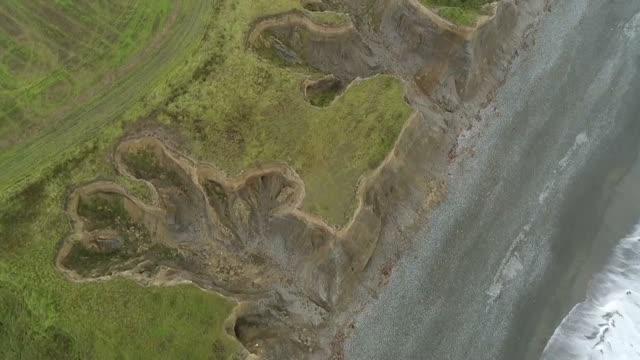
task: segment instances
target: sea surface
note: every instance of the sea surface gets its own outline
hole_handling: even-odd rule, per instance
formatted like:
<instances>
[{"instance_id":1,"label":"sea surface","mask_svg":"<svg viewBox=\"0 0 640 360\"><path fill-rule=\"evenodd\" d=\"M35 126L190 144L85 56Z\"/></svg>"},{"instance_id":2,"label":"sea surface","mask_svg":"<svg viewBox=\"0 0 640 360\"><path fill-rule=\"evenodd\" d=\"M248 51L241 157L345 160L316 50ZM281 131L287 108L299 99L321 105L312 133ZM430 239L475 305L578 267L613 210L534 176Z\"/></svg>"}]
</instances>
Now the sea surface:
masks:
<instances>
[{"instance_id":1,"label":"sea surface","mask_svg":"<svg viewBox=\"0 0 640 360\"><path fill-rule=\"evenodd\" d=\"M602 217L595 243L591 251L591 259L603 258L607 259L600 269L597 259L592 266L582 267L594 273L588 283L584 300L575 305L556 328L544 349L541 359L593 360L597 359L608 360L640 359L640 197L640 166L637 157L630 170L619 182L614 181L609 190L611 194ZM630 48L637 47L640 36L640 12L617 27L621 29L619 38L625 39ZM613 241L618 241L606 257L593 252L607 252L607 245ZM636 217L635 224L631 229L626 230L630 217ZM613 238L622 231L628 231L628 235L619 240ZM636 93L636 107L640 100L640 93ZM640 121L640 114L636 112L635 117L636 121Z\"/></svg>"},{"instance_id":2,"label":"sea surface","mask_svg":"<svg viewBox=\"0 0 640 360\"><path fill-rule=\"evenodd\" d=\"M551 338L544 351L542 359L606 359L615 360L640 359L640 223L630 235L621 240L613 252L605 268L592 279L585 301L576 305L564 319Z\"/></svg>"}]
</instances>

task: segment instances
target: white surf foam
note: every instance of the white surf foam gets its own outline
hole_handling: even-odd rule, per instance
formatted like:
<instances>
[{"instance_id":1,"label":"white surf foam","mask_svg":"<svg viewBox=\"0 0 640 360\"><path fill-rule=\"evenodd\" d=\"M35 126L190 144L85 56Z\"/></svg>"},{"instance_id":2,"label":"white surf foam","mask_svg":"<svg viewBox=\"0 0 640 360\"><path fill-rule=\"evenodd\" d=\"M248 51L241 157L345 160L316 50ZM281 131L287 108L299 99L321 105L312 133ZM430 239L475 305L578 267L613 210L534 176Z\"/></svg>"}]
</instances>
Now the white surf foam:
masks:
<instances>
[{"instance_id":1,"label":"white surf foam","mask_svg":"<svg viewBox=\"0 0 640 360\"><path fill-rule=\"evenodd\" d=\"M633 234L621 241L614 251L606 268L592 279L585 301L575 306L555 331L545 348L542 359L583 359L587 360L604 359L617 360L640 359L640 224L638 224Z\"/></svg>"},{"instance_id":2,"label":"white surf foam","mask_svg":"<svg viewBox=\"0 0 640 360\"><path fill-rule=\"evenodd\" d=\"M640 13L638 13L627 23L624 25L623 30L623 34L630 40L634 40L636 37L640 32Z\"/></svg>"}]
</instances>

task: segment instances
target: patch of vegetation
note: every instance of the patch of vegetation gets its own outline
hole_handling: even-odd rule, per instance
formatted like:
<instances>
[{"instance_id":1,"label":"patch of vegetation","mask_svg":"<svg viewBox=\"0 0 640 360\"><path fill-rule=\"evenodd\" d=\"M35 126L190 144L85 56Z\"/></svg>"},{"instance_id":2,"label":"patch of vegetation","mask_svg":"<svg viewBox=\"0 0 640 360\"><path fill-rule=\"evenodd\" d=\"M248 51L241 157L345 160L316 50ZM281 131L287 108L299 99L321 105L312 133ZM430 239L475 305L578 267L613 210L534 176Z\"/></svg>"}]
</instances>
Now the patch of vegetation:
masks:
<instances>
[{"instance_id":1,"label":"patch of vegetation","mask_svg":"<svg viewBox=\"0 0 640 360\"><path fill-rule=\"evenodd\" d=\"M38 316L33 314L24 298L19 297L20 292L6 283L0 281L0 339L10 339L9 346L0 346L0 359L80 359L80 357L71 357L75 352L76 344L68 333L54 325L46 326L34 326Z\"/></svg>"},{"instance_id":2,"label":"patch of vegetation","mask_svg":"<svg viewBox=\"0 0 640 360\"><path fill-rule=\"evenodd\" d=\"M129 152L125 155L124 160L125 163L131 171L134 171L136 176L143 179L148 180L161 177L163 176L165 170L161 166L152 150L148 149L141 149L141 150Z\"/></svg>"},{"instance_id":3,"label":"patch of vegetation","mask_svg":"<svg viewBox=\"0 0 640 360\"><path fill-rule=\"evenodd\" d=\"M92 251L79 244L74 245L74 246L65 260L64 265L68 268L73 270L82 276L87 277L96 276L94 277L112 275L114 270L119 270L124 262L129 259L123 252L109 253L103 253Z\"/></svg>"},{"instance_id":4,"label":"patch of vegetation","mask_svg":"<svg viewBox=\"0 0 640 360\"><path fill-rule=\"evenodd\" d=\"M177 359L186 357L192 359L238 359L239 346L224 334L223 325L225 319L222 315L230 310L230 304L221 298L192 287L182 286L165 289L143 288L122 280L115 280L107 284L90 284L79 288L60 279L49 279L55 282L49 286L44 285L36 289L23 288L5 281L0 281L0 359ZM70 296L63 293L70 292Z\"/></svg>"},{"instance_id":5,"label":"patch of vegetation","mask_svg":"<svg viewBox=\"0 0 640 360\"><path fill-rule=\"evenodd\" d=\"M129 215L124 206L124 202L122 198L115 196L105 196L95 195L87 199L84 198L80 200L78 208L78 213L90 221L91 225L91 230L110 227L116 229L120 229L129 226L132 222Z\"/></svg>"},{"instance_id":6,"label":"patch of vegetation","mask_svg":"<svg viewBox=\"0 0 640 360\"><path fill-rule=\"evenodd\" d=\"M91 274L100 276L109 275L116 265L124 263L133 258L141 256L151 245L151 235L145 226L134 221L129 215L124 205L124 199L116 195L106 195L100 194L81 199L78 208L78 214L87 220L87 231L98 230L111 231L109 238L102 239L101 249L89 249L80 244L75 245L67 259L66 266L77 271L81 275L86 276Z\"/></svg>"},{"instance_id":7,"label":"patch of vegetation","mask_svg":"<svg viewBox=\"0 0 640 360\"><path fill-rule=\"evenodd\" d=\"M456 24L466 26L471 26L475 25L480 15L484 15L483 6L496 0L420 0L424 5L435 9L440 16L447 19Z\"/></svg>"},{"instance_id":8,"label":"patch of vegetation","mask_svg":"<svg viewBox=\"0 0 640 360\"><path fill-rule=\"evenodd\" d=\"M451 21L456 24L467 26L473 26L476 22L479 14L474 11L456 7L443 7L438 10L438 14L443 17Z\"/></svg>"},{"instance_id":9,"label":"patch of vegetation","mask_svg":"<svg viewBox=\"0 0 640 360\"><path fill-rule=\"evenodd\" d=\"M339 93L339 89L329 89L331 90L315 93L309 97L309 101L312 105L320 107L325 107L331 104L331 103L336 97Z\"/></svg>"},{"instance_id":10,"label":"patch of vegetation","mask_svg":"<svg viewBox=\"0 0 640 360\"><path fill-rule=\"evenodd\" d=\"M181 187L184 182L183 180L176 170L162 165L159 161L156 154L151 149L141 149L139 150L130 152L124 157L124 161L127 166L134 174L137 178L152 181L158 181L162 184L167 184Z\"/></svg>"},{"instance_id":11,"label":"patch of vegetation","mask_svg":"<svg viewBox=\"0 0 640 360\"><path fill-rule=\"evenodd\" d=\"M128 270L127 266L132 265L130 261L138 258L153 259L154 263L167 263L184 262L184 258L178 251L159 244L152 244L151 235L146 227L142 224L135 222L126 211L123 198L115 195L94 195L89 198L79 200L78 214L85 219L88 231L100 230L109 232L109 237L101 239L100 249L90 249L79 243L74 246L66 259L65 266L76 271L83 276L90 277L110 275L115 271Z\"/></svg>"},{"instance_id":12,"label":"patch of vegetation","mask_svg":"<svg viewBox=\"0 0 640 360\"><path fill-rule=\"evenodd\" d=\"M343 84L339 80L335 79L326 79L312 85L307 86L306 91L307 100L314 106L323 107L329 106L335 99L344 89Z\"/></svg>"},{"instance_id":13,"label":"patch of vegetation","mask_svg":"<svg viewBox=\"0 0 640 360\"><path fill-rule=\"evenodd\" d=\"M29 236L32 224L32 219L40 213L39 206L34 206L41 201L40 197L44 196L45 187L43 182L39 182L31 185L27 188L12 201L5 206L4 211L0 212L0 252L9 252L14 251L28 241Z\"/></svg>"},{"instance_id":14,"label":"patch of vegetation","mask_svg":"<svg viewBox=\"0 0 640 360\"><path fill-rule=\"evenodd\" d=\"M143 202L148 204L152 204L152 191L147 184L139 180L131 178L127 176L117 176L113 181L117 183L126 189L129 193Z\"/></svg>"}]
</instances>

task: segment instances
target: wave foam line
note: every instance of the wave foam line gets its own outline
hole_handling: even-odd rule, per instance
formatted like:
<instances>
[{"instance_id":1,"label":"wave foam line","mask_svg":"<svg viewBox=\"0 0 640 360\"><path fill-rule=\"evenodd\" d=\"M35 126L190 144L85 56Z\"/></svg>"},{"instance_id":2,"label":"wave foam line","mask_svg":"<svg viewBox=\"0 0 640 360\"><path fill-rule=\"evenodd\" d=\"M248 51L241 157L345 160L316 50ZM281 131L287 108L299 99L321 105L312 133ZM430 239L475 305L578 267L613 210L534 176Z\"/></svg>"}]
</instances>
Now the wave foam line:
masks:
<instances>
[{"instance_id":1,"label":"wave foam line","mask_svg":"<svg viewBox=\"0 0 640 360\"><path fill-rule=\"evenodd\" d=\"M592 278L585 301L576 305L563 320L550 339L543 352L542 359L554 360L558 359L593 360L613 359L617 360L640 359L640 223L631 235L623 239L615 249L605 269Z\"/></svg>"}]
</instances>

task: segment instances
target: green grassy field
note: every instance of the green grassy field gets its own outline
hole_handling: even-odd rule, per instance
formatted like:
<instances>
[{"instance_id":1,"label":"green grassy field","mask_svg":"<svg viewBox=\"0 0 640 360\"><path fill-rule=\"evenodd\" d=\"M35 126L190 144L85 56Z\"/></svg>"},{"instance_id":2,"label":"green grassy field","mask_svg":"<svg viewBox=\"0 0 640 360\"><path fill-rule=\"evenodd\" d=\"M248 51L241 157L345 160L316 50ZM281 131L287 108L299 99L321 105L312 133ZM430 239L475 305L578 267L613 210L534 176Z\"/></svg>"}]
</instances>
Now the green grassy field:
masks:
<instances>
[{"instance_id":1,"label":"green grassy field","mask_svg":"<svg viewBox=\"0 0 640 360\"><path fill-rule=\"evenodd\" d=\"M109 48L106 55L98 57L97 65L83 65L91 75L86 78L80 75L82 85L76 94L58 106L38 96L25 96L18 90L14 93L5 90L0 98L2 121L0 142L4 143L0 156L0 199L8 198L25 188L30 182L48 173L56 164L74 156L88 142L107 131L118 121L134 119L143 113L140 103L144 96L149 103L155 97L164 98L166 89L165 84L179 75L172 72L179 64L181 69L189 68L185 62L198 45L211 19L214 2L201 0L191 0L176 2L145 0L134 2L133 10L143 12L138 15L131 15L133 19L144 17L133 22L131 30L120 28L125 34L136 33L140 22L160 20L154 35L147 35L146 43L142 37L135 47L125 51L121 50L119 45ZM41 109L42 114L22 113L23 119L10 114L20 108ZM95 23L111 22L101 18L102 12L95 12ZM16 2L15 9L29 3L39 4L34 0ZM98 4L131 3L124 0L98 2ZM60 5L84 3L79 1L59 1ZM47 45L54 49L60 46L50 39ZM62 64L61 53L56 53L55 60ZM146 17L145 13L154 11L156 16ZM99 79L98 84L92 86L94 76ZM66 71L65 65L58 65L63 69L51 71ZM171 8L171 14L161 14ZM47 32L42 24L41 32ZM81 52L74 47L72 52ZM76 18L70 11L69 17ZM21 102L25 105L13 106ZM80 42L77 47L84 48ZM166 6L159 6L164 2Z\"/></svg>"},{"instance_id":2,"label":"green grassy field","mask_svg":"<svg viewBox=\"0 0 640 360\"><path fill-rule=\"evenodd\" d=\"M483 14L482 6L492 2L495 0L420 0L424 5L433 8L437 10L438 14L456 24L467 26L471 26L475 25L479 16Z\"/></svg>"},{"instance_id":3,"label":"green grassy field","mask_svg":"<svg viewBox=\"0 0 640 360\"><path fill-rule=\"evenodd\" d=\"M108 159L119 137L138 119L154 120L183 139L188 154L213 163L233 174L260 163L278 161L289 163L301 174L308 190L305 208L339 226L352 215L358 178L378 165L390 149L411 111L404 101L402 83L384 75L354 85L331 105L320 109L306 102L299 88L302 79L319 75L305 68L286 69L248 50L244 40L255 18L300 7L298 0L197 0L81 1L9 0L0 4L0 18L11 17L25 36L6 28L8 23L0 20L0 85L0 358L193 359L233 359L240 346L222 333L222 323L233 305L222 298L191 287L145 288L126 280L87 284L71 284L53 268L58 243L70 233L70 223L64 211L65 198L73 187L96 179L114 180L144 198L145 188L116 174ZM10 69L14 57L8 55L16 45L30 54L23 70ZM72 26L75 36L51 27ZM56 83L62 73L63 85Z\"/></svg>"},{"instance_id":4,"label":"green grassy field","mask_svg":"<svg viewBox=\"0 0 640 360\"><path fill-rule=\"evenodd\" d=\"M0 138L5 139L4 148L28 138L47 126L50 121L70 103L96 87L101 87L112 80L118 70L142 50L165 24L173 6L171 0L129 2L125 1L91 1L5 0L0 5L0 91L2 102L0 106Z\"/></svg>"}]
</instances>

